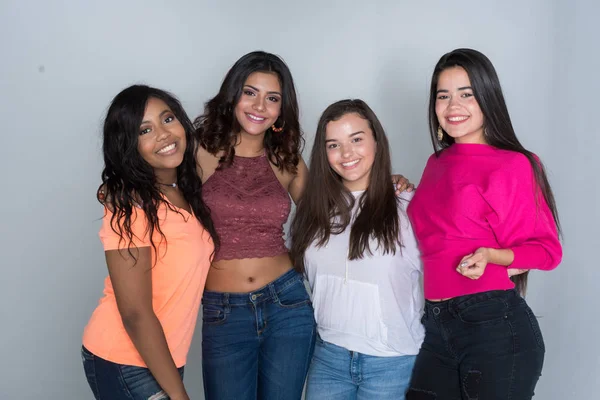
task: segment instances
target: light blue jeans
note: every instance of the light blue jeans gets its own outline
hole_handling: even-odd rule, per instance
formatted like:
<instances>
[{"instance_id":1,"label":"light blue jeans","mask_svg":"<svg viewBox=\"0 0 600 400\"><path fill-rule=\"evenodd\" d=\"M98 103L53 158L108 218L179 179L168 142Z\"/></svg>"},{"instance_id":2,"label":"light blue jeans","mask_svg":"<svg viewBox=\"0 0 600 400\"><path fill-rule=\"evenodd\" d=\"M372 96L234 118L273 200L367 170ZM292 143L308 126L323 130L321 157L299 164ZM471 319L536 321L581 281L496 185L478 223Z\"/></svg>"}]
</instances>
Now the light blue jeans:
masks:
<instances>
[{"instance_id":1,"label":"light blue jeans","mask_svg":"<svg viewBox=\"0 0 600 400\"><path fill-rule=\"evenodd\" d=\"M307 400L319 400L323 399L334 400L405 400L405 394L408 389L416 355L392 357L377 357L350 351L344 348L324 341L318 336L315 349L307 380L306 395Z\"/></svg>"}]
</instances>

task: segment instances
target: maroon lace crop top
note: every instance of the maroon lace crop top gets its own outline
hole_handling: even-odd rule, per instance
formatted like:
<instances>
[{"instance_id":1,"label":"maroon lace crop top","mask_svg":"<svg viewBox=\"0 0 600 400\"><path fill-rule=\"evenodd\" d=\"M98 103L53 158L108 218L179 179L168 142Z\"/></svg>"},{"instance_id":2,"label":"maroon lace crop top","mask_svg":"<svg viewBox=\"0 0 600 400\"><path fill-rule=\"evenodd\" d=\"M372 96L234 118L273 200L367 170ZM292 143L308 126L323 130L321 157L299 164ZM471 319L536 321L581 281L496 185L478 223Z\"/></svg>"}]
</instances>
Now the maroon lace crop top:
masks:
<instances>
[{"instance_id":1,"label":"maroon lace crop top","mask_svg":"<svg viewBox=\"0 0 600 400\"><path fill-rule=\"evenodd\" d=\"M236 259L269 257L288 252L284 242L283 224L287 221L291 207L290 198L273 171L266 155L248 158L235 156L231 166L216 170L203 185L203 198L209 209L222 245L212 261Z\"/></svg>"}]
</instances>

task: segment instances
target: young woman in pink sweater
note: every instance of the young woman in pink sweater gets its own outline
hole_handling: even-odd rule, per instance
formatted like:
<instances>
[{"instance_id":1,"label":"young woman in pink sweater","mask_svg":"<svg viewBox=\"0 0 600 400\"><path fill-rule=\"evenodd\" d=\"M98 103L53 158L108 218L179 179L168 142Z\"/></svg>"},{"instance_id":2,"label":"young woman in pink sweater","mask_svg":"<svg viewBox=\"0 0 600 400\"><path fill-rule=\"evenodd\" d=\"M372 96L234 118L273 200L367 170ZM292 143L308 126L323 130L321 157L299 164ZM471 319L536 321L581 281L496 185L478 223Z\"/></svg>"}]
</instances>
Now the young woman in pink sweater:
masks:
<instances>
[{"instance_id":1,"label":"young woman in pink sweater","mask_svg":"<svg viewBox=\"0 0 600 400\"><path fill-rule=\"evenodd\" d=\"M422 254L424 271L425 311L422 321L426 331L425 340L418 355L407 399L531 399L542 369L545 347L537 319L521 295L525 292L528 270L533 269L552 270L562 259L557 210L550 186L540 159L521 145L514 132L496 71L487 56L470 49L457 49L441 57L434 70L430 91L429 124L435 152L428 161L419 187L407 210Z\"/></svg>"}]
</instances>

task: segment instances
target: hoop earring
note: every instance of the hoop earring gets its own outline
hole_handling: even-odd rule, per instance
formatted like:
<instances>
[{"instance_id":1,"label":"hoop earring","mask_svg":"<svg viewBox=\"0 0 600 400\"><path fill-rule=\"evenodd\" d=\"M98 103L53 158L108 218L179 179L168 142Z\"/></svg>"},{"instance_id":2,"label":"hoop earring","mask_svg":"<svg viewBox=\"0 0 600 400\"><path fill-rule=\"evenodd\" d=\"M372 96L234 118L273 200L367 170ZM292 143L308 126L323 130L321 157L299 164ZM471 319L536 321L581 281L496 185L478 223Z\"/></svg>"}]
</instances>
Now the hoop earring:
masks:
<instances>
[{"instance_id":1,"label":"hoop earring","mask_svg":"<svg viewBox=\"0 0 600 400\"><path fill-rule=\"evenodd\" d=\"M440 125L439 127L438 125L437 134L438 141L442 141L443 139L443 131Z\"/></svg>"},{"instance_id":2,"label":"hoop earring","mask_svg":"<svg viewBox=\"0 0 600 400\"><path fill-rule=\"evenodd\" d=\"M272 132L278 133L282 132L285 126L285 120L281 127L276 127L274 123L271 128L274 131Z\"/></svg>"}]
</instances>

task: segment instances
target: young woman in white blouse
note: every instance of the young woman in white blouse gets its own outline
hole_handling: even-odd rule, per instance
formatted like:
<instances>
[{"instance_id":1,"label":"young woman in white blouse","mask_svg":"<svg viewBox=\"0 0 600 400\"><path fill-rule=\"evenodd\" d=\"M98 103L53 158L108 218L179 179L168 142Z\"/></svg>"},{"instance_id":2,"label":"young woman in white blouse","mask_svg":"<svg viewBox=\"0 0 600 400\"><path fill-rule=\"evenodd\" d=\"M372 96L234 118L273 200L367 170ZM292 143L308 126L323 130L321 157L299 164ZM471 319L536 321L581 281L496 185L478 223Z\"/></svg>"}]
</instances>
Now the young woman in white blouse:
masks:
<instances>
[{"instance_id":1,"label":"young woman in white blouse","mask_svg":"<svg viewBox=\"0 0 600 400\"><path fill-rule=\"evenodd\" d=\"M293 260L297 269L306 274L312 290L312 298L319 336L307 380L306 399L404 399L415 360L424 336L420 318L424 300L420 280L422 272L417 246L405 211L411 194L405 192L398 198L391 183L391 163L388 142L383 127L374 113L363 100L342 100L329 106L320 118L311 157L307 184L291 227Z\"/></svg>"}]
</instances>

